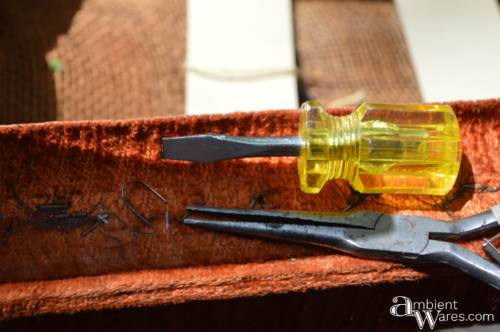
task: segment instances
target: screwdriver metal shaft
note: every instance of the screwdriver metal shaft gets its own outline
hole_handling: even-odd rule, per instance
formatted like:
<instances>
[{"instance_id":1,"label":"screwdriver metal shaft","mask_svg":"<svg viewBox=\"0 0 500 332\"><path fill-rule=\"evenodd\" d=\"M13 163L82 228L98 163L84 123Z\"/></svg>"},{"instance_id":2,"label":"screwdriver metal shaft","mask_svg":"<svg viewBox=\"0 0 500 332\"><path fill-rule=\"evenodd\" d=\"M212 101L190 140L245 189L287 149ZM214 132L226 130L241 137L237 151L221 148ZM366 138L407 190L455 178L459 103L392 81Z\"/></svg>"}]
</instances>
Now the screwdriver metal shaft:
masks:
<instances>
[{"instance_id":1,"label":"screwdriver metal shaft","mask_svg":"<svg viewBox=\"0 0 500 332\"><path fill-rule=\"evenodd\" d=\"M293 137L249 137L231 136L216 134L205 134L192 136L171 138L163 138L163 159L190 161L194 162L207 163L231 159L251 157L278 156L300 156L301 141L299 136Z\"/></svg>"}]
</instances>

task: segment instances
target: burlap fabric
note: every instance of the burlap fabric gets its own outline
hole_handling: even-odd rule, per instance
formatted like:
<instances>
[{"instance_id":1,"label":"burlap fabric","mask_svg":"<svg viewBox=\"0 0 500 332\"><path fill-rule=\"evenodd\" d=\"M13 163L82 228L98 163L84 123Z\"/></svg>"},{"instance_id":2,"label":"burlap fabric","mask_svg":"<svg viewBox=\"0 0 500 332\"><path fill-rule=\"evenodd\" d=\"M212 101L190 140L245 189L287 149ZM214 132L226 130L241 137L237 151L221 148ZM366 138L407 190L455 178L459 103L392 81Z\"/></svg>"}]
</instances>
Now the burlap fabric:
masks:
<instances>
[{"instance_id":1,"label":"burlap fabric","mask_svg":"<svg viewBox=\"0 0 500 332\"><path fill-rule=\"evenodd\" d=\"M294 1L294 10L297 56L300 72L299 82L303 93L302 99L318 100L327 105L334 100L363 91L365 96L356 102L373 101L387 103L413 103L420 102L421 98L394 3L390 1L352 1Z\"/></svg>"},{"instance_id":2,"label":"burlap fabric","mask_svg":"<svg viewBox=\"0 0 500 332\"><path fill-rule=\"evenodd\" d=\"M22 0L10 2L5 1L0 4L0 124L33 122L138 118L184 114L184 71L182 66L185 58L186 26L186 0L163 1L159 0L72 0L68 1L46 0ZM301 100L318 100L327 105L334 100L363 90L365 97L356 101L396 102L407 103L421 101L415 78L394 6L391 1L294 1L294 12L297 56ZM55 59L60 60L63 66L62 73L49 69L46 63Z\"/></svg>"},{"instance_id":3,"label":"burlap fabric","mask_svg":"<svg viewBox=\"0 0 500 332\"><path fill-rule=\"evenodd\" d=\"M185 54L185 1L135 0L88 1L72 0L67 1L47 0L40 1L23 0L10 2L3 1L0 10L0 124L26 122L139 118L182 114L184 107L184 73L182 67ZM47 64L52 59L59 59L64 67L62 72L50 70Z\"/></svg>"}]
</instances>

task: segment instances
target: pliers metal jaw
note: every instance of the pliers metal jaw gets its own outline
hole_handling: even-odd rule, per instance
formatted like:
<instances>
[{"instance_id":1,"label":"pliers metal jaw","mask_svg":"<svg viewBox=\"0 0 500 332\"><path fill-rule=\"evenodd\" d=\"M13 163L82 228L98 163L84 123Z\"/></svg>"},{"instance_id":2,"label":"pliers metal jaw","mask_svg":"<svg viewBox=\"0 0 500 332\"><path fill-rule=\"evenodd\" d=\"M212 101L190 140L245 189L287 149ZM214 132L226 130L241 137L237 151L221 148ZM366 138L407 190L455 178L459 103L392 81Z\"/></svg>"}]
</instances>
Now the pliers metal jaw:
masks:
<instances>
[{"instance_id":1,"label":"pliers metal jaw","mask_svg":"<svg viewBox=\"0 0 500 332\"><path fill-rule=\"evenodd\" d=\"M453 266L483 281L500 290L500 266L450 241L465 240L500 228L499 220L491 210L453 222L443 221L427 217L389 214L372 211L365 211L350 213L334 213L235 209L197 206L186 208L189 212L210 214L241 221L232 221L187 219L183 222L188 225L262 237L288 240L333 248L362 258L379 259L416 263L441 263Z\"/></svg>"}]
</instances>

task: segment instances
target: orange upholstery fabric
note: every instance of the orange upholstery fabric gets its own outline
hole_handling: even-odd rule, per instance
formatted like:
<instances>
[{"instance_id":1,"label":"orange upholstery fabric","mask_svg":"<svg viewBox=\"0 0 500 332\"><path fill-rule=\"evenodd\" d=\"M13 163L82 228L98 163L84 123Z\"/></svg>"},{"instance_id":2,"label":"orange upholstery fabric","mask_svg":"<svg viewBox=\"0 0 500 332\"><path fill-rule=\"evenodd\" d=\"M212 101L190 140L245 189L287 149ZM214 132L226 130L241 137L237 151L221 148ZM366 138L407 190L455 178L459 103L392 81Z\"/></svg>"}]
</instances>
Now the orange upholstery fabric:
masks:
<instances>
[{"instance_id":1,"label":"orange upholstery fabric","mask_svg":"<svg viewBox=\"0 0 500 332\"><path fill-rule=\"evenodd\" d=\"M266 197L265 208L288 210L340 211L353 197L345 181L336 182L343 192L330 182L317 196L300 192L295 158L262 158L234 160L208 164L161 160L161 138L214 132L233 135L268 136L296 135L299 112L295 109L218 115L185 116L111 122L58 122L0 126L0 147L3 157L0 161L0 198L10 204L0 203L0 234L4 243L0 248L0 302L2 318L53 312L68 313L86 310L175 303L198 299L223 299L354 285L381 283L462 274L455 269L437 265L414 266L385 261L363 260L334 250L233 235L188 227L180 223L186 207L203 201L205 205L246 208L256 194L271 191ZM473 180L495 188L499 187L500 100L449 103L457 114L461 127L464 154L460 178L456 185ZM92 224L66 232L39 229L29 226L19 229L32 214L19 207L13 189L17 189L18 198L32 209L45 202L47 196L57 197L71 205L69 212L89 211L99 203L104 203L93 214L103 211L110 214L109 224L101 226L85 237L79 234ZM445 220L452 219L437 203L446 201L453 193L445 197L394 195L371 196L354 210L370 209L387 212L430 216ZM500 193L475 194L469 191L459 196L449 208L458 218L481 212L500 202ZM145 226L124 204L121 197L121 185L131 179L139 179L147 183L168 201L168 206L141 185L126 187L126 196L141 214L151 219L152 227ZM485 257L478 239L461 245ZM330 114L345 115L352 109L330 109Z\"/></svg>"}]
</instances>

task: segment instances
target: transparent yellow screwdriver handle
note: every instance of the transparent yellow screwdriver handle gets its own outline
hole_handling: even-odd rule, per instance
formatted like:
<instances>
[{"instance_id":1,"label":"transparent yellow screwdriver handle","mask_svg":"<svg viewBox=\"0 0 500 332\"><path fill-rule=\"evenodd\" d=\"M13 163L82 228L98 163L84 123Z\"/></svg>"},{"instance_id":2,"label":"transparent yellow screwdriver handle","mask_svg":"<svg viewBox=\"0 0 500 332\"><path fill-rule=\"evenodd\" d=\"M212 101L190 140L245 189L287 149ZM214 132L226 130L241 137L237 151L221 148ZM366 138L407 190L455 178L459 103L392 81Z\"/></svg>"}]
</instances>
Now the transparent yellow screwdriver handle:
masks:
<instances>
[{"instance_id":1,"label":"transparent yellow screwdriver handle","mask_svg":"<svg viewBox=\"0 0 500 332\"><path fill-rule=\"evenodd\" d=\"M350 181L353 188L362 193L402 193L444 195L448 193L454 185L459 171L462 151L460 131L457 119L451 107L443 105L399 105L364 103L350 115L342 117L331 116L326 113L319 102L307 102L302 105L300 127L301 147L298 168L302 190L308 193L318 193L327 181L333 179L344 179Z\"/></svg>"}]
</instances>

